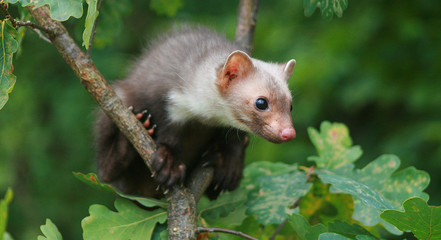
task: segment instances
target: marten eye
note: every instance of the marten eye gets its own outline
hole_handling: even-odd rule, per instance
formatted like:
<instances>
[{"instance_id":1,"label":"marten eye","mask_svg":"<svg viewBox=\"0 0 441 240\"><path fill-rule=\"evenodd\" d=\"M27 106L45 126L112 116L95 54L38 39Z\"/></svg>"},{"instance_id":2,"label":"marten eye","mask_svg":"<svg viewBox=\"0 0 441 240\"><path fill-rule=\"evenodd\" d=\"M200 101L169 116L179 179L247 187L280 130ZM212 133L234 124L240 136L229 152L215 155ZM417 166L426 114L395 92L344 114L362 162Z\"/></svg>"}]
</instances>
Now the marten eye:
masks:
<instances>
[{"instance_id":1,"label":"marten eye","mask_svg":"<svg viewBox=\"0 0 441 240\"><path fill-rule=\"evenodd\" d=\"M266 99L264 98L258 98L255 102L255 106L259 111L263 111L268 109L268 103Z\"/></svg>"},{"instance_id":2,"label":"marten eye","mask_svg":"<svg viewBox=\"0 0 441 240\"><path fill-rule=\"evenodd\" d=\"M292 104L290 107L290 111L292 112L293 108Z\"/></svg>"}]
</instances>

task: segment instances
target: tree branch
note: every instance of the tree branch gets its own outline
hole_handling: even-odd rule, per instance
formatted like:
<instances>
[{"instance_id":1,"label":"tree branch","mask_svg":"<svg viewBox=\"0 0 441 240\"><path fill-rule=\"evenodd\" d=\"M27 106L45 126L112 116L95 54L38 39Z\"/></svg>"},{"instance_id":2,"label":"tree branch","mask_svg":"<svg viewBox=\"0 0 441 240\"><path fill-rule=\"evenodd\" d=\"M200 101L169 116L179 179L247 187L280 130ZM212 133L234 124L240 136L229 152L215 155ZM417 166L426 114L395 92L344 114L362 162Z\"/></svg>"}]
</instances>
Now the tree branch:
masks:
<instances>
[{"instance_id":1,"label":"tree branch","mask_svg":"<svg viewBox=\"0 0 441 240\"><path fill-rule=\"evenodd\" d=\"M247 53L252 54L253 48L253 40L257 17L257 13L258 7L260 0L241 0L239 5L238 12L238 17L235 37L235 41L240 45L246 49Z\"/></svg>"},{"instance_id":2,"label":"tree branch","mask_svg":"<svg viewBox=\"0 0 441 240\"><path fill-rule=\"evenodd\" d=\"M226 233L239 236L246 239L253 240L258 240L258 239L243 233L238 231L226 229L221 228L209 227L198 227L197 229L197 233L201 233L206 232L210 233L217 232Z\"/></svg>"}]
</instances>

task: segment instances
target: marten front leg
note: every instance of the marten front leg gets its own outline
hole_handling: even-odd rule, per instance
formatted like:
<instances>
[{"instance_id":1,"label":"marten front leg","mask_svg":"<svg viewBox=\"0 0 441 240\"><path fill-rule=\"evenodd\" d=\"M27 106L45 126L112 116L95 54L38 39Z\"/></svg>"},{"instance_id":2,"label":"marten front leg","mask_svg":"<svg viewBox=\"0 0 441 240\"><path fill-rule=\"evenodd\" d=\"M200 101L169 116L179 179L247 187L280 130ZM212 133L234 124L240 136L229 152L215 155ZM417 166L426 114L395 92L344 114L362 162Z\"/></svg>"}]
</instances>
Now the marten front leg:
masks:
<instances>
[{"instance_id":1,"label":"marten front leg","mask_svg":"<svg viewBox=\"0 0 441 240\"><path fill-rule=\"evenodd\" d=\"M178 157L180 147L179 144L180 132L178 127L167 126L165 122L158 128L156 124L152 124L152 116L146 109L134 115L146 127L147 131L156 141L158 148L152 158L152 166L153 170L152 177L154 177L159 186L161 186L167 189L171 188L173 185L183 183L185 176L185 166Z\"/></svg>"},{"instance_id":2,"label":"marten front leg","mask_svg":"<svg viewBox=\"0 0 441 240\"><path fill-rule=\"evenodd\" d=\"M186 168L184 163L177 158L177 154L172 148L167 145L159 144L157 151L153 156L153 162L152 166L154 170L153 175L160 186L162 186L166 189L170 188L176 184L180 184L184 182Z\"/></svg>"},{"instance_id":3,"label":"marten front leg","mask_svg":"<svg viewBox=\"0 0 441 240\"><path fill-rule=\"evenodd\" d=\"M179 145L179 129L171 127L164 128L164 127L158 129L159 134L156 134L157 125L151 122L152 115L148 113L148 110L144 110L134 115L141 121L144 126L147 130L148 134L155 137L158 148L156 152L153 156L152 167L154 171L151 175L156 178L157 183L167 189L173 187L171 186L184 182L186 166L177 158L180 146Z\"/></svg>"},{"instance_id":4,"label":"marten front leg","mask_svg":"<svg viewBox=\"0 0 441 240\"><path fill-rule=\"evenodd\" d=\"M216 199L220 193L226 190L232 191L238 187L242 176L244 166L245 150L248 144L248 137L246 133L241 131L237 132L233 131L224 130L222 136L212 147L207 158L208 162L205 164L211 165L214 169L214 174L212 182L207 189L206 194L210 199Z\"/></svg>"}]
</instances>

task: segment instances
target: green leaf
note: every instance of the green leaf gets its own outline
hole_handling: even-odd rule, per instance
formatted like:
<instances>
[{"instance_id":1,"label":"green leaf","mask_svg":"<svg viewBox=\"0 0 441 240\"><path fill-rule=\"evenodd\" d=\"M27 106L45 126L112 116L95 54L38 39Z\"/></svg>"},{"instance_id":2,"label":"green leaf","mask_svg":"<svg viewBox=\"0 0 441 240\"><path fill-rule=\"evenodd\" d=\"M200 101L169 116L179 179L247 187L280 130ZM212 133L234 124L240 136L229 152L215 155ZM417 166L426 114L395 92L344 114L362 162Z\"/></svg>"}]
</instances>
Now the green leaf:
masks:
<instances>
[{"instance_id":1,"label":"green leaf","mask_svg":"<svg viewBox=\"0 0 441 240\"><path fill-rule=\"evenodd\" d=\"M32 4L36 8L46 5L49 5L51 18L58 21L66 21L69 17L79 18L83 15L83 11L82 0L37 0L39 1L31 0L20 0L23 7L28 6Z\"/></svg>"},{"instance_id":2,"label":"green leaf","mask_svg":"<svg viewBox=\"0 0 441 240\"><path fill-rule=\"evenodd\" d=\"M5 232L3 236L3 240L13 240L12 236L7 232Z\"/></svg>"},{"instance_id":3,"label":"green leaf","mask_svg":"<svg viewBox=\"0 0 441 240\"><path fill-rule=\"evenodd\" d=\"M159 240L168 239L168 234L167 223L163 223L165 224L157 224L157 225L154 230L151 240Z\"/></svg>"},{"instance_id":4,"label":"green leaf","mask_svg":"<svg viewBox=\"0 0 441 240\"><path fill-rule=\"evenodd\" d=\"M293 214L289 219L289 221L288 221L299 237L303 240L316 240L318 239L320 234L327 232L327 231L326 227L322 224L318 224L313 226L310 225L303 216L297 214Z\"/></svg>"},{"instance_id":5,"label":"green leaf","mask_svg":"<svg viewBox=\"0 0 441 240\"><path fill-rule=\"evenodd\" d=\"M290 165L280 162L273 162L262 161L258 162L255 162L247 166L244 170L244 178L241 183L241 186L244 186L247 190L255 188L255 183L258 177L265 176L274 175L279 174L277 175L288 173L297 170L297 165Z\"/></svg>"},{"instance_id":6,"label":"green leaf","mask_svg":"<svg viewBox=\"0 0 441 240\"><path fill-rule=\"evenodd\" d=\"M374 207L381 210L390 209L394 207L379 193L373 189L369 186L362 183L356 180L330 172L323 170L316 171L323 182L332 184L332 189L336 192L343 192L349 194L362 200L366 205Z\"/></svg>"},{"instance_id":7,"label":"green leaf","mask_svg":"<svg viewBox=\"0 0 441 240\"><path fill-rule=\"evenodd\" d=\"M6 229L8 217L8 206L10 202L11 202L13 197L13 193L11 189L8 189L3 200L2 198L0 201L0 236L4 236Z\"/></svg>"},{"instance_id":8,"label":"green leaf","mask_svg":"<svg viewBox=\"0 0 441 240\"><path fill-rule=\"evenodd\" d=\"M148 211L140 208L130 201L122 199L117 199L115 202L115 207L118 212L113 212L106 207L101 205L92 205L89 210L90 216L83 219L81 223L83 230L83 236L85 240L106 239L116 239L120 240L129 239L133 240L142 239L150 239L154 229L158 223L164 223L167 218L167 212L161 208L154 211Z\"/></svg>"},{"instance_id":9,"label":"green leaf","mask_svg":"<svg viewBox=\"0 0 441 240\"><path fill-rule=\"evenodd\" d=\"M361 226L357 224L352 224L352 225L346 222L338 221L333 221L335 222L330 222L328 225L328 231L331 232L340 234L346 237L348 237L352 239L356 239L356 237L361 235L365 236L369 236L373 238L372 234Z\"/></svg>"},{"instance_id":10,"label":"green leaf","mask_svg":"<svg viewBox=\"0 0 441 240\"><path fill-rule=\"evenodd\" d=\"M305 12L304 10L304 12L307 17L311 16L314 12L315 12L316 8L320 8L322 15L323 19L331 19L335 13L338 17L342 17L343 11L347 8L348 4L348 0L303 0Z\"/></svg>"},{"instance_id":11,"label":"green leaf","mask_svg":"<svg viewBox=\"0 0 441 240\"><path fill-rule=\"evenodd\" d=\"M249 208L247 212L249 214L254 214L257 216L257 220L265 225L273 223L280 224L290 215L295 211L288 206L293 204L297 199L307 194L313 184L306 182L306 173L297 171L289 174L264 176L258 178L256 183L259 187L250 192L249 199L250 199L247 205Z\"/></svg>"},{"instance_id":12,"label":"green leaf","mask_svg":"<svg viewBox=\"0 0 441 240\"><path fill-rule=\"evenodd\" d=\"M76 178L90 186L96 189L103 190L109 192L116 193L116 191L112 186L108 184L102 183L96 175L97 174L91 173L85 174L78 172L73 172L73 174Z\"/></svg>"},{"instance_id":13,"label":"green leaf","mask_svg":"<svg viewBox=\"0 0 441 240\"><path fill-rule=\"evenodd\" d=\"M62 240L62 236L55 224L49 219L46 219L46 224L41 226L40 228L44 236L38 236L38 240Z\"/></svg>"},{"instance_id":14,"label":"green leaf","mask_svg":"<svg viewBox=\"0 0 441 240\"><path fill-rule=\"evenodd\" d=\"M403 203L404 212L393 210L387 210L381 213L381 218L392 224L402 231L410 231L419 239L441 239L441 206L436 207L434 206L428 206L427 202L420 198L410 198Z\"/></svg>"},{"instance_id":15,"label":"green leaf","mask_svg":"<svg viewBox=\"0 0 441 240\"><path fill-rule=\"evenodd\" d=\"M151 0L150 4L150 8L154 10L157 14L164 15L166 15L170 17L175 15L177 12L177 10L183 6L183 0Z\"/></svg>"},{"instance_id":16,"label":"green leaf","mask_svg":"<svg viewBox=\"0 0 441 240\"><path fill-rule=\"evenodd\" d=\"M94 188L117 194L122 197L139 202L142 205L148 207L159 207L167 209L168 205L168 202L164 200L160 200L153 198L143 197L130 195L122 193L111 186L112 185L106 184L101 182L96 175L97 174L91 173L85 174L77 172L73 172L74 176L83 182Z\"/></svg>"},{"instance_id":17,"label":"green leaf","mask_svg":"<svg viewBox=\"0 0 441 240\"><path fill-rule=\"evenodd\" d=\"M345 125L340 123L332 123L325 121L320 125L320 133L312 127L308 128L308 132L311 140L317 150L319 156L308 157L308 161L314 161L319 168L337 169L352 163L356 161L362 154L362 149L358 146L352 147L352 141L349 135L349 131Z\"/></svg>"},{"instance_id":18,"label":"green leaf","mask_svg":"<svg viewBox=\"0 0 441 240\"><path fill-rule=\"evenodd\" d=\"M377 238L371 237L373 236L363 235L357 235L355 238L355 239L360 240L374 240Z\"/></svg>"},{"instance_id":19,"label":"green leaf","mask_svg":"<svg viewBox=\"0 0 441 240\"><path fill-rule=\"evenodd\" d=\"M225 228L232 228L241 225L243 221L247 216L245 213L247 209L245 205L247 198L246 192L241 189L237 189L236 191L232 192L227 192L220 195L219 198L213 201L210 201L206 198L202 198L198 204L198 216L204 220L208 225L213 226Z\"/></svg>"},{"instance_id":20,"label":"green leaf","mask_svg":"<svg viewBox=\"0 0 441 240\"><path fill-rule=\"evenodd\" d=\"M380 222L384 224L387 230L393 233L399 234L398 231L379 217L381 211L388 209L401 209L401 203L408 198L416 196L428 199L428 195L422 192L428 185L430 181L430 177L426 172L417 170L411 167L395 172L398 168L400 164L400 160L395 155L383 155L370 163L362 169L353 170L347 169L338 173L323 169L315 171L324 183L331 183L331 192L341 192L349 194L354 197L354 213L353 218L361 222L367 226L373 226Z\"/></svg>"},{"instance_id":21,"label":"green leaf","mask_svg":"<svg viewBox=\"0 0 441 240\"><path fill-rule=\"evenodd\" d=\"M98 0L87 0L86 3L88 4L88 8L85 23L85 28L83 34L83 45L87 50L89 47L94 23L99 14L97 10L97 8Z\"/></svg>"},{"instance_id":22,"label":"green leaf","mask_svg":"<svg viewBox=\"0 0 441 240\"><path fill-rule=\"evenodd\" d=\"M96 27L96 33L93 42L94 48L102 48L112 43L116 37L116 36L120 35L124 26L123 17L128 15L131 13L132 9L131 1L105 0L102 4L101 8L99 12L99 23Z\"/></svg>"},{"instance_id":23,"label":"green leaf","mask_svg":"<svg viewBox=\"0 0 441 240\"><path fill-rule=\"evenodd\" d=\"M350 238L346 237L346 236L331 232L327 232L320 235L318 239L321 240L345 240L349 239L360 240L375 240L376 238L372 236L364 235L358 235Z\"/></svg>"},{"instance_id":24,"label":"green leaf","mask_svg":"<svg viewBox=\"0 0 441 240\"><path fill-rule=\"evenodd\" d=\"M309 222L314 223L322 223L326 225L331 221L337 220L347 221L351 221L354 209L354 202L352 196L345 194L340 194L330 193L329 190L330 185L321 183L318 179L314 183L313 187L307 195L303 197L299 207L300 209L300 214L306 218Z\"/></svg>"},{"instance_id":25,"label":"green leaf","mask_svg":"<svg viewBox=\"0 0 441 240\"><path fill-rule=\"evenodd\" d=\"M328 232L320 234L318 239L321 240L347 240L348 238L342 235L335 233Z\"/></svg>"},{"instance_id":26,"label":"green leaf","mask_svg":"<svg viewBox=\"0 0 441 240\"><path fill-rule=\"evenodd\" d=\"M17 52L18 44L11 33L12 32L16 31L5 22L7 21L1 21L1 32L0 55L1 53L0 60L1 64L0 87L0 110L5 105L9 98L8 94L12 92L14 86L16 81L16 76L12 74L13 67L12 64L13 53Z\"/></svg>"}]
</instances>

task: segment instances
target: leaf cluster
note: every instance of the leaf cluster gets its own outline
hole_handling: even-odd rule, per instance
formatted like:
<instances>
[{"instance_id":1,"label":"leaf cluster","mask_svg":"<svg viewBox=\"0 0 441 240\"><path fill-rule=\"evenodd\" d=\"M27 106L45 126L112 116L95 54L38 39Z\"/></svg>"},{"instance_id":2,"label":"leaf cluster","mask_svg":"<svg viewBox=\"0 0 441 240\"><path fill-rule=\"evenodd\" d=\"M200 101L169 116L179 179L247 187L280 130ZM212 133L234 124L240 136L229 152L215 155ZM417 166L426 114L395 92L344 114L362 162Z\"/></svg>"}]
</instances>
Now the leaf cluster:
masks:
<instances>
[{"instance_id":1,"label":"leaf cluster","mask_svg":"<svg viewBox=\"0 0 441 240\"><path fill-rule=\"evenodd\" d=\"M427 206L428 195L423 192L429 182L429 176L424 172L411 167L397 171L400 161L395 155L382 155L361 169L355 169L353 164L361 155L361 147L353 145L346 125L338 123L323 122L319 131L310 127L309 132L311 140L316 147L318 155L308 158L317 166L308 168L282 163L258 162L249 165L245 168L243 181L236 191L224 193L213 202L203 197L198 205L198 217L199 225L205 227L218 227L242 231L257 238L264 239L271 237L279 226L285 225L281 231L275 233L279 239L316 239L380 239L384 228L392 234L400 234L404 231L411 231L420 239L438 239L441 214L440 207ZM84 239L95 239L100 236L104 236L108 239L160 239L166 235L167 201L126 195L119 192L109 185L101 183L94 174L74 173L78 179L96 188L115 193L121 197L115 201L115 212L102 205L92 205L89 210L90 215L82 221ZM236 239L230 235L209 233L200 234L213 239ZM138 205L150 208L155 207L154 211L146 210Z\"/></svg>"}]
</instances>

